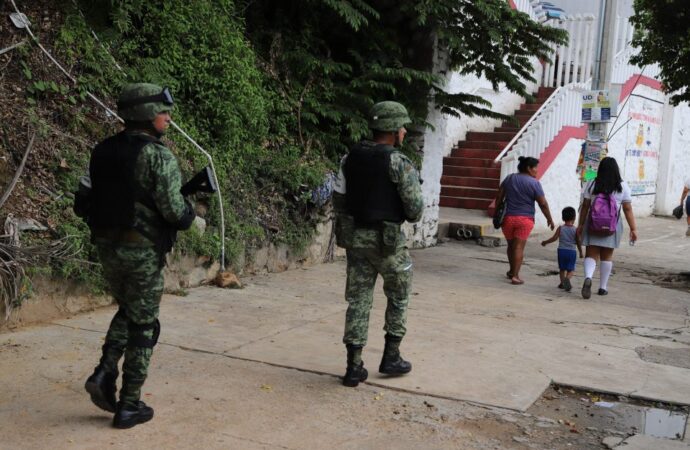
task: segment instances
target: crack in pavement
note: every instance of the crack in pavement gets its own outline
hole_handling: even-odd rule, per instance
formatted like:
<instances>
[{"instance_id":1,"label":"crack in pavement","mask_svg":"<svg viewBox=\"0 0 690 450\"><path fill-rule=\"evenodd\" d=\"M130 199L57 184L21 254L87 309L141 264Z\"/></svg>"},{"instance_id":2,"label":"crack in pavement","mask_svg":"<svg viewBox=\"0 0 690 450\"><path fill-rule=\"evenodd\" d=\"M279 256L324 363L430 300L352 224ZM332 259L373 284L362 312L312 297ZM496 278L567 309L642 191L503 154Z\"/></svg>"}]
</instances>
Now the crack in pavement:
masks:
<instances>
[{"instance_id":1,"label":"crack in pavement","mask_svg":"<svg viewBox=\"0 0 690 450\"><path fill-rule=\"evenodd\" d=\"M620 325L607 323L589 322L563 321L551 321L551 323L558 325L565 325L569 324L580 325L589 325L606 327L612 330L627 330L631 335L658 340L675 340L675 337L660 335L646 334L641 330L647 330L670 334L681 334L685 329L690 330L690 327L685 326L676 328L668 329L659 328L636 325ZM689 345L680 341L679 341L675 341L684 345Z\"/></svg>"},{"instance_id":2,"label":"crack in pavement","mask_svg":"<svg viewBox=\"0 0 690 450\"><path fill-rule=\"evenodd\" d=\"M343 315L345 308L330 314L325 315L313 320L304 322L304 323L282 330L276 332L250 341L231 348L226 351L233 351L238 350L248 345L278 336L279 335L302 327L307 326L320 321L336 315Z\"/></svg>"},{"instance_id":3,"label":"crack in pavement","mask_svg":"<svg viewBox=\"0 0 690 450\"><path fill-rule=\"evenodd\" d=\"M179 350L226 358L239 361L262 364L278 368L291 370L336 378L339 379L342 377L331 373L313 369L306 369L288 365L257 359L248 358L221 352L191 347L159 341L158 345L166 346L179 349ZM466 399L419 391L387 385L369 380L361 383L370 386L420 397L428 397L441 399L450 401L466 403L484 409L490 409L495 408L510 411L522 413L522 410ZM95 333L105 335L102 331L56 323L50 324L70 329ZM550 383L551 379L546 377Z\"/></svg>"}]
</instances>

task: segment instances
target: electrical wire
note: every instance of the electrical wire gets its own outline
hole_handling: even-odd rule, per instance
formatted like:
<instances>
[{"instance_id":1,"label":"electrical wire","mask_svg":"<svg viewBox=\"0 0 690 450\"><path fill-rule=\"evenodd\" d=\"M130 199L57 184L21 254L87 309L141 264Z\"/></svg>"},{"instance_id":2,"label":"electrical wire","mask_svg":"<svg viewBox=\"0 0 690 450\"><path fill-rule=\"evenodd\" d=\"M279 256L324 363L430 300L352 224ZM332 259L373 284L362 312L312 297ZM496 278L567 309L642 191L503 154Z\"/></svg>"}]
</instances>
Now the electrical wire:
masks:
<instances>
[{"instance_id":1,"label":"electrical wire","mask_svg":"<svg viewBox=\"0 0 690 450\"><path fill-rule=\"evenodd\" d=\"M616 119L611 126L611 131L615 126L620 117L620 111L622 111L629 100L633 96L628 94L628 96L622 105L618 109L619 113L616 117ZM645 69L646 69L647 65L642 67L641 73L637 77L631 91L631 95L635 89L644 73ZM606 141L608 141L615 133L612 131L607 135ZM617 133L627 122L615 131Z\"/></svg>"},{"instance_id":2,"label":"electrical wire","mask_svg":"<svg viewBox=\"0 0 690 450\"><path fill-rule=\"evenodd\" d=\"M212 156L205 150L188 134L173 121L171 120L171 125L179 132L198 150L207 158L218 188L217 193L219 204L219 208L221 227L221 254L220 261L221 271L225 271L225 225L223 204L220 186L213 162ZM64 68L40 42L31 30L30 25L27 20L23 20L23 27L27 32L38 47L60 70L75 86L79 85L78 81ZM124 120L91 92L86 91L87 96L104 109L108 115L115 118L123 124ZM27 17L18 8L14 0L10 0L16 12L22 17ZM109 52L103 47L111 57L118 70L123 71ZM92 33L101 46L103 45L92 29Z\"/></svg>"}]
</instances>

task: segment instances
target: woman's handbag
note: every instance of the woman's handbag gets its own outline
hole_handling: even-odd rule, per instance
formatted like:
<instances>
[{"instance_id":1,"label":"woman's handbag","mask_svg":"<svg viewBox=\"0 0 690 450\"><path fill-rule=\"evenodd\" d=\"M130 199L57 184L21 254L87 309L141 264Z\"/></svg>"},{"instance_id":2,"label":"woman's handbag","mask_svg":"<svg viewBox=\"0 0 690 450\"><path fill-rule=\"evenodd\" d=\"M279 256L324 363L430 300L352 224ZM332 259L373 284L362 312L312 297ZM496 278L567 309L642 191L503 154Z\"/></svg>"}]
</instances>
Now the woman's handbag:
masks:
<instances>
[{"instance_id":1,"label":"woman's handbag","mask_svg":"<svg viewBox=\"0 0 690 450\"><path fill-rule=\"evenodd\" d=\"M683 215L683 206L682 204L673 209L672 213L675 218L677 219L681 219Z\"/></svg>"},{"instance_id":2,"label":"woman's handbag","mask_svg":"<svg viewBox=\"0 0 690 450\"><path fill-rule=\"evenodd\" d=\"M501 228L506 212L506 203L505 198L496 206L492 221L493 221L493 225L495 229Z\"/></svg>"}]
</instances>

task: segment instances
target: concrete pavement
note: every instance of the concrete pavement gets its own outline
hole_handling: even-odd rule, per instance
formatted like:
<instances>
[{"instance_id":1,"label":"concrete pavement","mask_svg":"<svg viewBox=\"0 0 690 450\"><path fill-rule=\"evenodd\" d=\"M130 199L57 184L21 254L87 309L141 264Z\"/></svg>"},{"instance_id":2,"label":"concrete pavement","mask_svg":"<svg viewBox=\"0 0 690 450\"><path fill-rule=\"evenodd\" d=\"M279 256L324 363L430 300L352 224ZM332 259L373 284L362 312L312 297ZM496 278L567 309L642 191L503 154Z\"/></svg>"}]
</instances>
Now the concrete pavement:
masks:
<instances>
[{"instance_id":1,"label":"concrete pavement","mask_svg":"<svg viewBox=\"0 0 690 450\"><path fill-rule=\"evenodd\" d=\"M374 428L358 438L357 426L311 423L316 416L340 422L331 408L353 409L363 392L420 395L459 405L458 401L524 412L553 383L690 406L690 368L683 358L672 357L690 352L690 295L687 290L661 288L650 280L658 275L686 270L690 245L681 223L662 219L640 219L641 241L634 247L621 247L607 296L584 301L579 295L580 275L571 294L557 289L555 246L543 249L536 242L544 237L535 236L528 246L523 286L511 286L505 278L505 247L495 249L453 241L434 248L414 251L415 275L403 355L414 363L410 376L384 379L376 371L383 346L384 297L378 285L364 360L372 376L357 394L339 386L338 378L344 371L345 352L341 340L345 307L343 262L246 279L243 290L225 290L209 287L194 289L185 297L165 296L161 313L162 331L146 391L159 414L148 428L138 426L134 435L158 437L182 449L190 445L224 448L219 442L225 438L230 448L323 448L337 442L337 448L378 448L391 445ZM0 335L0 432L36 448L48 446L52 432L84 449L96 444L106 420L89 403L81 385L97 360L100 346L114 307ZM308 384L317 385L319 404L310 394L301 399L292 394ZM404 437L399 443L402 448L418 448L417 438L429 443L423 434ZM457 448L450 441L427 448ZM272 396L269 409L262 408L266 396ZM310 418L310 423L299 423L302 416ZM238 404L252 413L243 413Z\"/></svg>"}]
</instances>

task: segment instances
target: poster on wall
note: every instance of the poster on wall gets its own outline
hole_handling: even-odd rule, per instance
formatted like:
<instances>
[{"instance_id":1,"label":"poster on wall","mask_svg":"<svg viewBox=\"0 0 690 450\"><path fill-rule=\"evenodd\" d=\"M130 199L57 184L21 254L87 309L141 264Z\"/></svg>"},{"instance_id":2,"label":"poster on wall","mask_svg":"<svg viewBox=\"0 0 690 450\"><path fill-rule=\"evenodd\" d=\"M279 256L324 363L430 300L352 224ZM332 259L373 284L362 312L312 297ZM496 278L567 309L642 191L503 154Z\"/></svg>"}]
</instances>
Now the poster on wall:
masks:
<instances>
[{"instance_id":1,"label":"poster on wall","mask_svg":"<svg viewBox=\"0 0 690 450\"><path fill-rule=\"evenodd\" d=\"M608 122L611 118L611 104L608 91L599 90L595 91L588 91L582 95L582 108L581 117L582 122L592 123L601 122Z\"/></svg>"},{"instance_id":2,"label":"poster on wall","mask_svg":"<svg viewBox=\"0 0 690 450\"><path fill-rule=\"evenodd\" d=\"M647 195L654 195L656 191L656 183L661 137L661 128L663 112L663 103L637 96L632 96L629 101L628 118L625 157L625 162L622 175L629 185L634 196Z\"/></svg>"},{"instance_id":3,"label":"poster on wall","mask_svg":"<svg viewBox=\"0 0 690 450\"><path fill-rule=\"evenodd\" d=\"M591 141L587 140L583 146L582 168L581 173L581 179L584 181L595 179L600 161L607 155L607 144L603 141Z\"/></svg>"}]
</instances>

